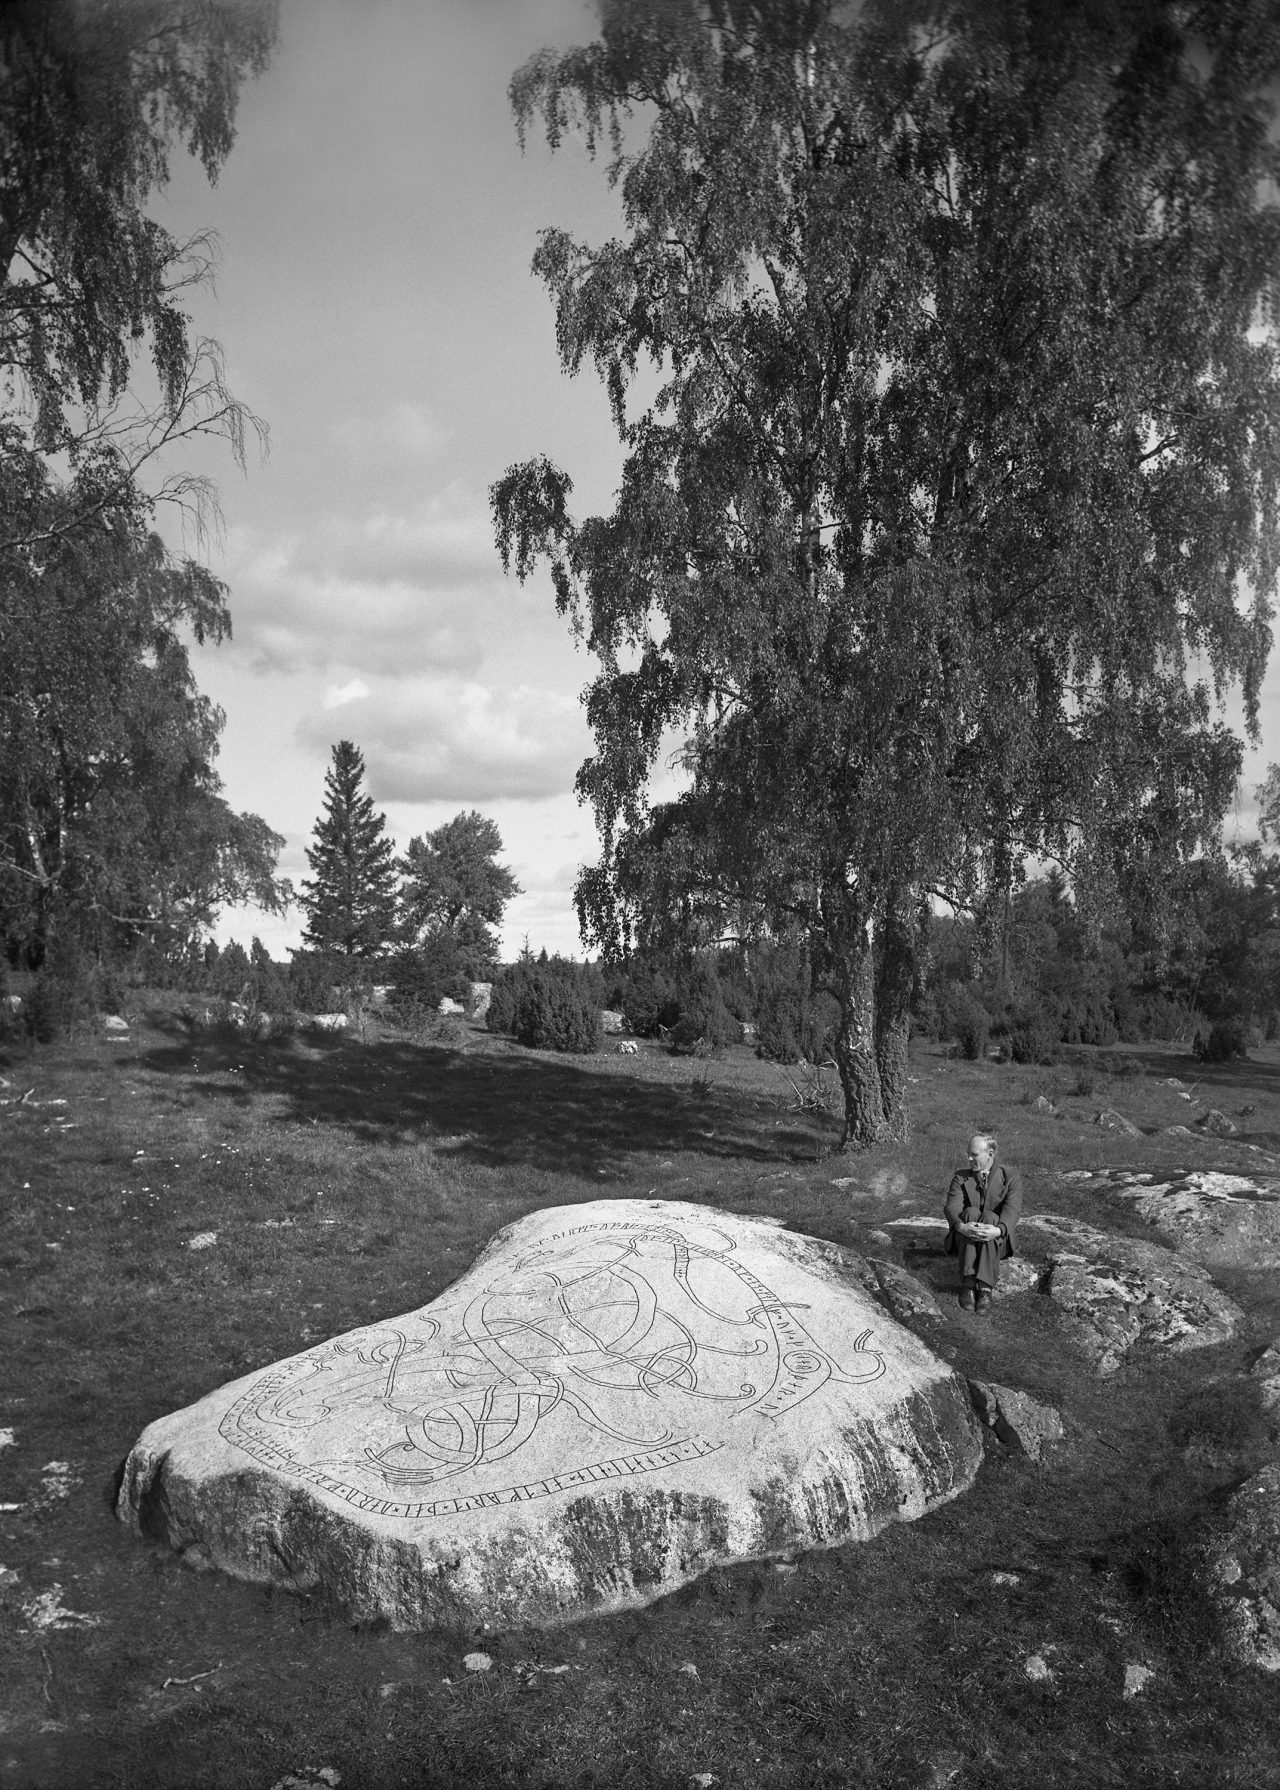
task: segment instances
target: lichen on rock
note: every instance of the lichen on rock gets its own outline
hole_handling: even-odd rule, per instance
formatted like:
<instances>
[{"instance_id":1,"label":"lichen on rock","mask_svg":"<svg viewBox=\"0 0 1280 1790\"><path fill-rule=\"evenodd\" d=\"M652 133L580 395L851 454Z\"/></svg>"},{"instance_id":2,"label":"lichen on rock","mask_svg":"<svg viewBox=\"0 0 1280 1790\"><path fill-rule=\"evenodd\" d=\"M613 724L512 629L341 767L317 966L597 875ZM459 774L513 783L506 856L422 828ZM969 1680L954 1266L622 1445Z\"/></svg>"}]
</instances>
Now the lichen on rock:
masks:
<instances>
[{"instance_id":1,"label":"lichen on rock","mask_svg":"<svg viewBox=\"0 0 1280 1790\"><path fill-rule=\"evenodd\" d=\"M670 1201L601 1201L533 1213L499 1234L460 1280L430 1305L331 1340L233 1383L145 1430L126 1462L117 1511L138 1533L246 1580L323 1592L354 1615L409 1630L437 1622L543 1623L646 1603L716 1565L868 1539L890 1522L914 1519L969 1487L981 1460L981 1434L963 1380L871 1297L846 1250L748 1218Z\"/></svg>"}]
</instances>

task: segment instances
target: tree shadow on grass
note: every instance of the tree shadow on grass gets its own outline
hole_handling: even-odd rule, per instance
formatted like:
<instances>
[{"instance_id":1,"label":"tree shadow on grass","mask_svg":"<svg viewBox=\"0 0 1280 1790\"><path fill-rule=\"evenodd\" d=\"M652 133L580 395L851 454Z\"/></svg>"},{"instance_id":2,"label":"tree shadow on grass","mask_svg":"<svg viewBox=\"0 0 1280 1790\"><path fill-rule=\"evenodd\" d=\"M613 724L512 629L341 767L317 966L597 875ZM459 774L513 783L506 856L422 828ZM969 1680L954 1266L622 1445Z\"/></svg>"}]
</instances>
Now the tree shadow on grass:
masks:
<instances>
[{"instance_id":1,"label":"tree shadow on grass","mask_svg":"<svg viewBox=\"0 0 1280 1790\"><path fill-rule=\"evenodd\" d=\"M655 1153L684 1152L719 1161L811 1161L839 1141L835 1119L786 1111L774 1101L720 1088L704 1099L661 1079L591 1066L591 1060L562 1058L510 1048L469 1051L393 1038L367 1043L328 1038L254 1043L184 1033L182 1041L144 1052L138 1062L150 1071L182 1077L190 1094L234 1109L263 1100L276 1102L275 1122L331 1127L370 1145L434 1143L452 1161L490 1167L518 1165L553 1172L624 1173L631 1158Z\"/></svg>"}]
</instances>

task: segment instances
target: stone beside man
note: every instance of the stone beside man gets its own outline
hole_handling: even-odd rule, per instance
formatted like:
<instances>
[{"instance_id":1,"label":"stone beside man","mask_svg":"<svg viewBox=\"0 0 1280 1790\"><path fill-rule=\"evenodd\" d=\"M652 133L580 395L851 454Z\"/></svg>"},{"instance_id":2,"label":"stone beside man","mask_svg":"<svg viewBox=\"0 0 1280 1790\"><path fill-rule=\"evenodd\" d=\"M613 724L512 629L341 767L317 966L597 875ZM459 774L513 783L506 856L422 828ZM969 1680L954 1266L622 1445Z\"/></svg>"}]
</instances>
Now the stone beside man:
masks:
<instances>
[{"instance_id":1,"label":"stone beside man","mask_svg":"<svg viewBox=\"0 0 1280 1790\"><path fill-rule=\"evenodd\" d=\"M973 1135L968 1146L968 1166L953 1175L943 1209L950 1228L945 1249L960 1258L961 1284L959 1303L963 1310L989 1315L1001 1259L1014 1255L1014 1238L1022 1204L1022 1183L1018 1171L997 1161L998 1144L994 1134L984 1133Z\"/></svg>"}]
</instances>

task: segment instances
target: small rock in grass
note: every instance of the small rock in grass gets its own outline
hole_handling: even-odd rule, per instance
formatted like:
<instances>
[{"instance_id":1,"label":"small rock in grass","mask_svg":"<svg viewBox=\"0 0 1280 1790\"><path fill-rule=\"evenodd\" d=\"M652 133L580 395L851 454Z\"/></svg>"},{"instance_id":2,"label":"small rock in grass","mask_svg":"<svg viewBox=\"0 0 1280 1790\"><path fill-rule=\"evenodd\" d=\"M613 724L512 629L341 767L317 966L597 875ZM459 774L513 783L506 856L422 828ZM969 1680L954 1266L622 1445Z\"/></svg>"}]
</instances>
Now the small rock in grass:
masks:
<instances>
[{"instance_id":1,"label":"small rock in grass","mask_svg":"<svg viewBox=\"0 0 1280 1790\"><path fill-rule=\"evenodd\" d=\"M943 1754L933 1761L927 1782L930 1790L944 1790L958 1778L964 1765L956 1754Z\"/></svg>"},{"instance_id":2,"label":"small rock in grass","mask_svg":"<svg viewBox=\"0 0 1280 1790\"><path fill-rule=\"evenodd\" d=\"M1044 1658L1038 1654L1033 1654L1024 1661L1024 1673L1028 1680L1039 1683L1052 1682L1054 1673Z\"/></svg>"},{"instance_id":3,"label":"small rock in grass","mask_svg":"<svg viewBox=\"0 0 1280 1790\"><path fill-rule=\"evenodd\" d=\"M197 1234L190 1238L185 1245L188 1250L198 1251L216 1246L218 1239L218 1233L211 1231L206 1231Z\"/></svg>"},{"instance_id":4,"label":"small rock in grass","mask_svg":"<svg viewBox=\"0 0 1280 1790\"><path fill-rule=\"evenodd\" d=\"M78 1628L92 1628L100 1626L102 1620L100 1616L73 1611L62 1605L62 1586L56 1583L45 1592L23 1605L22 1614L32 1629L40 1633Z\"/></svg>"},{"instance_id":5,"label":"small rock in grass","mask_svg":"<svg viewBox=\"0 0 1280 1790\"><path fill-rule=\"evenodd\" d=\"M992 1574L992 1583L997 1586L1006 1587L1013 1587L1021 1584L1021 1575L1004 1571L997 1571Z\"/></svg>"},{"instance_id":6,"label":"small rock in grass","mask_svg":"<svg viewBox=\"0 0 1280 1790\"><path fill-rule=\"evenodd\" d=\"M482 1651L475 1651L466 1655L463 1661L464 1669L470 1673L479 1673L488 1672L492 1667L493 1662L491 1656Z\"/></svg>"},{"instance_id":7,"label":"small rock in grass","mask_svg":"<svg viewBox=\"0 0 1280 1790\"><path fill-rule=\"evenodd\" d=\"M16 1446L16 1439L14 1430L11 1428L0 1428L0 1448L11 1447Z\"/></svg>"},{"instance_id":8,"label":"small rock in grass","mask_svg":"<svg viewBox=\"0 0 1280 1790\"><path fill-rule=\"evenodd\" d=\"M1093 1123L1103 1128L1115 1131L1127 1136L1135 1137L1141 1135L1140 1128L1115 1109L1102 1109L1095 1116Z\"/></svg>"},{"instance_id":9,"label":"small rock in grass","mask_svg":"<svg viewBox=\"0 0 1280 1790\"><path fill-rule=\"evenodd\" d=\"M709 1772L692 1774L690 1782L700 1787L700 1790L709 1790L719 1781L713 1773Z\"/></svg>"},{"instance_id":10,"label":"small rock in grass","mask_svg":"<svg viewBox=\"0 0 1280 1790\"><path fill-rule=\"evenodd\" d=\"M1196 1127L1202 1131L1217 1136L1231 1136L1238 1130L1233 1121L1219 1109L1211 1108L1195 1121Z\"/></svg>"},{"instance_id":11,"label":"small rock in grass","mask_svg":"<svg viewBox=\"0 0 1280 1790\"><path fill-rule=\"evenodd\" d=\"M1130 1662L1125 1665L1123 1694L1126 1699L1132 1698L1142 1692L1155 1675L1151 1669L1139 1664Z\"/></svg>"},{"instance_id":12,"label":"small rock in grass","mask_svg":"<svg viewBox=\"0 0 1280 1790\"><path fill-rule=\"evenodd\" d=\"M1044 1444L1062 1440L1063 1426L1060 1415L1053 1407L1043 1404L1026 1394L1001 1385L970 1380L969 1387L975 1410L1004 1446L1016 1449L1034 1461L1039 1463Z\"/></svg>"},{"instance_id":13,"label":"small rock in grass","mask_svg":"<svg viewBox=\"0 0 1280 1790\"><path fill-rule=\"evenodd\" d=\"M81 1482L82 1476L71 1462L54 1460L46 1463L42 1471L41 1502L47 1504L68 1498L73 1488Z\"/></svg>"}]
</instances>

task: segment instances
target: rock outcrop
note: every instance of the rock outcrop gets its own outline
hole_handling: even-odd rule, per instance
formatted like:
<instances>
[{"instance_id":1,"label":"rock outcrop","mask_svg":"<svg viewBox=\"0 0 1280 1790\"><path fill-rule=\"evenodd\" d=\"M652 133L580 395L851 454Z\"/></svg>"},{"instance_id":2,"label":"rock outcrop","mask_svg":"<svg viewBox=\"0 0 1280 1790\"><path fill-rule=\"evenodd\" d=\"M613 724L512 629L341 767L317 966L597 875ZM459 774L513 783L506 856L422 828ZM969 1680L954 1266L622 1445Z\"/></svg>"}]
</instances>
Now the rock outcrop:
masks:
<instances>
[{"instance_id":1,"label":"rock outcrop","mask_svg":"<svg viewBox=\"0 0 1280 1790\"><path fill-rule=\"evenodd\" d=\"M1094 1179L1108 1198L1140 1213L1162 1242L1206 1266L1267 1269L1280 1267L1280 1177L1201 1171L1156 1177L1113 1170L1098 1172Z\"/></svg>"},{"instance_id":2,"label":"rock outcrop","mask_svg":"<svg viewBox=\"0 0 1280 1790\"><path fill-rule=\"evenodd\" d=\"M318 1587L353 1615L410 1630L438 1621L549 1622L646 1603L718 1564L867 1539L891 1522L914 1519L969 1487L981 1460L982 1436L964 1380L874 1301L839 1248L747 1218L675 1202L603 1201L536 1212L500 1233L459 1281L431 1305L341 1336L230 1384L146 1429L125 1463L117 1513L140 1534L247 1580L300 1589Z\"/></svg>"},{"instance_id":3,"label":"rock outcrop","mask_svg":"<svg viewBox=\"0 0 1280 1790\"><path fill-rule=\"evenodd\" d=\"M1040 1214L1022 1220L1019 1237L1048 1251L1049 1263L1040 1286L1062 1309L1067 1332L1102 1376L1114 1372L1134 1347L1181 1352L1230 1340L1244 1317L1237 1305L1214 1286L1206 1270L1187 1257L1156 1244L1113 1236L1065 1216Z\"/></svg>"},{"instance_id":4,"label":"rock outcrop","mask_svg":"<svg viewBox=\"0 0 1280 1790\"><path fill-rule=\"evenodd\" d=\"M1211 1549L1209 1579L1212 1593L1221 1610L1228 1647L1239 1662L1271 1672L1280 1672L1280 1463L1273 1463L1246 1481L1228 1501L1226 1529Z\"/></svg>"}]
</instances>

